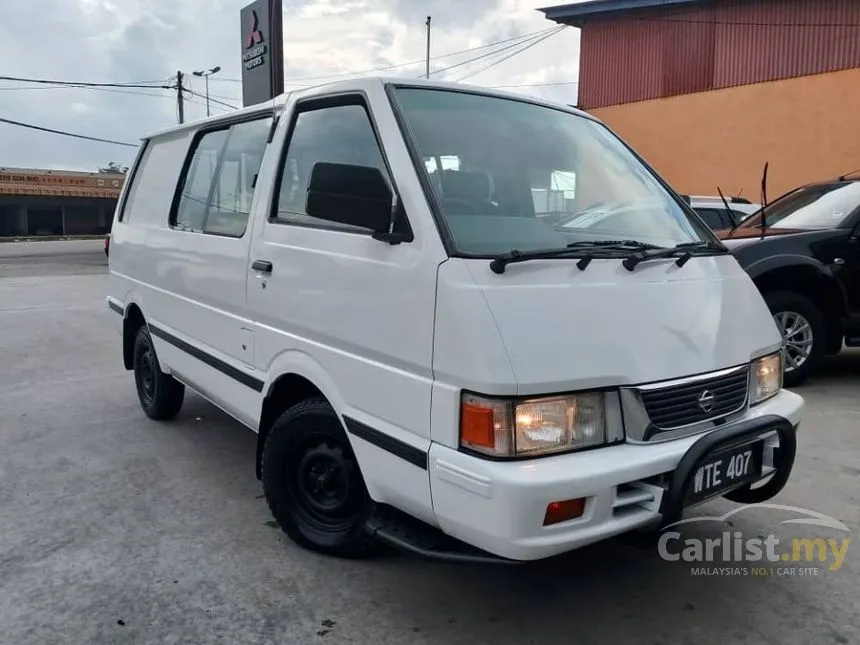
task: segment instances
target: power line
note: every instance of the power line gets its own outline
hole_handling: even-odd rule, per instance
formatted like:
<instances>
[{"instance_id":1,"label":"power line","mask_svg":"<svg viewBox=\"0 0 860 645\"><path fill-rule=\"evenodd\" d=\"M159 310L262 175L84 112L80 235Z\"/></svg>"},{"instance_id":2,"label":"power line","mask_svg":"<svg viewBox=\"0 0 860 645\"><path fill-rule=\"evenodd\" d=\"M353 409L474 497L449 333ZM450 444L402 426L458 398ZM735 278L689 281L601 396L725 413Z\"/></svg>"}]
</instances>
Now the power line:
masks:
<instances>
[{"instance_id":1,"label":"power line","mask_svg":"<svg viewBox=\"0 0 860 645\"><path fill-rule=\"evenodd\" d=\"M0 87L0 91L17 91L15 90L26 91L48 90L55 89L64 89L64 86L40 86L34 87L10 86L5 87Z\"/></svg>"},{"instance_id":2,"label":"power line","mask_svg":"<svg viewBox=\"0 0 860 645\"><path fill-rule=\"evenodd\" d=\"M61 87L102 88L162 89L176 89L167 85L173 78L166 80L150 80L123 82L102 82L64 81L48 79L22 77L0 76L0 81L9 81ZM539 36L559 30L562 26L545 29L509 37L481 45L434 56L430 60L438 60L466 53L474 52L516 41L520 41L508 47L491 52L481 58L496 54L521 44L530 38ZM361 70L328 75L298 77L291 80L298 81L307 81L332 79L372 73L426 63L426 57L417 60ZM475 58L460 64L431 72L431 74L439 73L479 59ZM242 83L241 79L222 78L218 77L210 80L237 83ZM36 88L0 88L0 90L23 90ZM286 84L299 86L299 83L289 82ZM237 109L233 106L224 104L232 109Z\"/></svg>"},{"instance_id":3,"label":"power line","mask_svg":"<svg viewBox=\"0 0 860 645\"><path fill-rule=\"evenodd\" d=\"M49 133L57 134L69 137L98 142L137 148L137 144L89 136L33 125L0 117L0 123L4 123L21 127Z\"/></svg>"},{"instance_id":4,"label":"power line","mask_svg":"<svg viewBox=\"0 0 860 645\"><path fill-rule=\"evenodd\" d=\"M361 70L320 76L296 77L292 81L306 81L332 79L372 73L422 64L426 63L426 57L417 60ZM510 37L478 46L438 55L432 56L430 60L438 60L458 55L477 51L533 36L538 36L558 28L551 26L550 28ZM212 78L213 81L237 83L242 83L241 79L223 78ZM298 85L293 82L288 82L287 85Z\"/></svg>"},{"instance_id":5,"label":"power line","mask_svg":"<svg viewBox=\"0 0 860 645\"><path fill-rule=\"evenodd\" d=\"M79 87L65 86L40 86L38 87L0 87L0 91L5 90L23 90L27 91L46 90L72 90L76 89L106 92L121 94L140 96L146 96L158 98L172 98L162 94L150 93L126 90L103 87L89 87L83 86ZM152 89L157 89L153 87Z\"/></svg>"},{"instance_id":6,"label":"power line","mask_svg":"<svg viewBox=\"0 0 860 645\"><path fill-rule=\"evenodd\" d=\"M567 26L563 26L550 33L547 34L530 42L518 50L514 51L507 55L490 63L489 65L475 71L469 73L456 80L459 82L483 72L513 57L518 55L531 48L543 41L564 30Z\"/></svg>"},{"instance_id":7,"label":"power line","mask_svg":"<svg viewBox=\"0 0 860 645\"><path fill-rule=\"evenodd\" d=\"M566 26L551 28L529 38L521 39L517 42L498 49L460 62L441 69L436 70L431 72L431 76L436 74L440 74L472 63L476 61L491 57L503 52L517 47L527 42L556 33L566 28Z\"/></svg>"},{"instance_id":8,"label":"power line","mask_svg":"<svg viewBox=\"0 0 860 645\"><path fill-rule=\"evenodd\" d=\"M157 98L174 100L174 97L164 94L149 93L102 87L94 87L46 86L34 87L0 87L0 91L7 90L28 90L32 91L39 90L48 90L77 89L106 92L138 96L144 96ZM196 105L205 106L204 102L185 97L185 101ZM176 89L174 88L165 88L163 89ZM218 108L223 110L225 108Z\"/></svg>"},{"instance_id":9,"label":"power line","mask_svg":"<svg viewBox=\"0 0 860 645\"><path fill-rule=\"evenodd\" d=\"M210 100L212 103L219 104L226 107L233 109L238 109L237 106L221 101L214 99L210 94ZM190 89L189 90L186 86L185 91L194 96L205 98L205 95Z\"/></svg>"},{"instance_id":10,"label":"power line","mask_svg":"<svg viewBox=\"0 0 860 645\"><path fill-rule=\"evenodd\" d=\"M0 80L47 85L78 87L102 87L125 88L146 88L159 89L154 83L164 84L164 81L150 81L131 83L108 83L88 82L66 81L6 76L0 76Z\"/></svg>"},{"instance_id":11,"label":"power line","mask_svg":"<svg viewBox=\"0 0 860 645\"><path fill-rule=\"evenodd\" d=\"M234 96L230 96L218 94L212 94L211 91L209 95L210 97L219 98L228 101L234 101L239 100Z\"/></svg>"}]
</instances>

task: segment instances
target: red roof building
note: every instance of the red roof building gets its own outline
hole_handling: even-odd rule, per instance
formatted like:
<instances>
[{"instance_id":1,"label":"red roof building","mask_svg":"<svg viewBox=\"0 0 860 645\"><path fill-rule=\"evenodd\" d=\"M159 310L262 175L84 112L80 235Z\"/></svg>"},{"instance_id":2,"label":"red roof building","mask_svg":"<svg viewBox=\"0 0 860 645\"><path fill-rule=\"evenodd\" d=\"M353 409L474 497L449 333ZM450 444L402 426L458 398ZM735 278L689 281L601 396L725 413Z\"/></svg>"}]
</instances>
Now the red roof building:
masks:
<instances>
[{"instance_id":1,"label":"red roof building","mask_svg":"<svg viewBox=\"0 0 860 645\"><path fill-rule=\"evenodd\" d=\"M725 192L757 199L762 168L769 161L769 194L771 198L802 183L837 176L860 167L860 33L860 2L853 0L596 0L542 9L548 19L582 29L578 105L602 119L630 143L682 193L715 194L718 184Z\"/></svg>"}]
</instances>

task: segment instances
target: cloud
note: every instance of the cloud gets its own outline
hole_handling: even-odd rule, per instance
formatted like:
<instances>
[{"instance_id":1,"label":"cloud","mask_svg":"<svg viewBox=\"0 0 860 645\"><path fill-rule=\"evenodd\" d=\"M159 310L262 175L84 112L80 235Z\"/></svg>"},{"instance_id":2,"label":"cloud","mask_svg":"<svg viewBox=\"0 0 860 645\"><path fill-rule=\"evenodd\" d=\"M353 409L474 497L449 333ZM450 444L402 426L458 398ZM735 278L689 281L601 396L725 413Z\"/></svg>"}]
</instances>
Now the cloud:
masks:
<instances>
[{"instance_id":1,"label":"cloud","mask_svg":"<svg viewBox=\"0 0 860 645\"><path fill-rule=\"evenodd\" d=\"M177 123L176 92L162 87L182 69L194 93L204 93L204 81L191 75L192 70L223 67L210 81L210 94L216 102L241 105L239 10L250 0L4 0L4 19L0 25L0 55L6 75L76 81L129 83L147 81L151 89L113 88L92 89L37 87L0 80L0 116L91 136L134 142L147 133ZM414 77L424 74L425 18L432 15L431 44L435 77L453 81L487 66L517 48L442 72L438 71L494 49L450 56L442 55L553 27L536 9L548 3L537 0L284 0L285 74L288 89L345 77L349 74L394 65L387 74ZM470 83L489 86L552 83L569 83L511 89L574 104L579 51L577 30L569 29L468 79ZM94 169L110 160L126 165L132 162L134 149L72 139L0 124L0 166ZM205 101L199 96L188 96L185 118L192 120L205 117ZM213 103L212 111L219 114L229 109ZM32 42L33 25L38 26L39 42Z\"/></svg>"},{"instance_id":2,"label":"cloud","mask_svg":"<svg viewBox=\"0 0 860 645\"><path fill-rule=\"evenodd\" d=\"M70 105L69 109L76 114L80 115L84 115L88 114L92 112L92 108L86 103L80 102L75 102Z\"/></svg>"}]
</instances>

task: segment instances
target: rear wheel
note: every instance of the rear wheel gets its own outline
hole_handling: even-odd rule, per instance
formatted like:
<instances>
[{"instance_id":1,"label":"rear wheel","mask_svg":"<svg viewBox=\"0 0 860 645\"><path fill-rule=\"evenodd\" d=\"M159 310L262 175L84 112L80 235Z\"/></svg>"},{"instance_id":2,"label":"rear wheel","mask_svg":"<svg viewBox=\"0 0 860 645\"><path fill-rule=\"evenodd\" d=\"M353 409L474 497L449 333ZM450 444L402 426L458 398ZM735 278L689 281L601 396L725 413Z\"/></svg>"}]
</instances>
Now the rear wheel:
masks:
<instances>
[{"instance_id":1,"label":"rear wheel","mask_svg":"<svg viewBox=\"0 0 860 645\"><path fill-rule=\"evenodd\" d=\"M262 460L262 479L264 491L270 510L286 534L299 545L318 552L349 558L364 557L376 551L377 545L364 527L375 506L367 492L357 461L338 417L329 404L324 399L313 399L298 404L285 412L274 424L266 440Z\"/></svg>"},{"instance_id":2,"label":"rear wheel","mask_svg":"<svg viewBox=\"0 0 860 645\"><path fill-rule=\"evenodd\" d=\"M184 400L185 386L160 370L154 346L148 328L143 324L136 334L133 357L134 373L139 400L142 408L147 416L156 420L168 420L174 418L179 412Z\"/></svg>"},{"instance_id":3,"label":"rear wheel","mask_svg":"<svg viewBox=\"0 0 860 645\"><path fill-rule=\"evenodd\" d=\"M826 330L822 313L812 301L804 296L793 292L780 292L766 293L765 299L783 338L785 363L784 368L784 384L790 388L802 384L816 368L826 353Z\"/></svg>"}]
</instances>

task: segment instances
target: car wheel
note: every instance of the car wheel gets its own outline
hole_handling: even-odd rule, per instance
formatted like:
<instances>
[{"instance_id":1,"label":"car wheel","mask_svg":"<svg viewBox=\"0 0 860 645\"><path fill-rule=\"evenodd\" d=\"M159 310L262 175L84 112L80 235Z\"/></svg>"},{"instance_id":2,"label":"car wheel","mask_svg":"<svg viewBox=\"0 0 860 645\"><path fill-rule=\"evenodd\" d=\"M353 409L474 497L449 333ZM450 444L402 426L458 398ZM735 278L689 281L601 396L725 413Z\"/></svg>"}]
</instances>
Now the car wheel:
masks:
<instances>
[{"instance_id":1,"label":"car wheel","mask_svg":"<svg viewBox=\"0 0 860 645\"><path fill-rule=\"evenodd\" d=\"M135 381L139 399L142 408L147 416L156 420L168 420L173 418L180 412L184 399L185 387L171 376L160 370L154 346L148 328L144 325L138 330L135 341L133 360Z\"/></svg>"},{"instance_id":2,"label":"car wheel","mask_svg":"<svg viewBox=\"0 0 860 645\"><path fill-rule=\"evenodd\" d=\"M826 330L822 313L812 301L804 296L793 292L773 292L765 295L765 300L782 335L784 344L784 386L793 387L802 384L818 366L826 352Z\"/></svg>"},{"instance_id":3,"label":"car wheel","mask_svg":"<svg viewBox=\"0 0 860 645\"><path fill-rule=\"evenodd\" d=\"M265 442L261 475L266 500L273 515L285 533L297 544L314 551L346 558L367 557L379 548L364 526L376 507L369 496L356 459L339 418L329 404L324 399L313 399L298 404L285 412L274 424Z\"/></svg>"}]
</instances>

